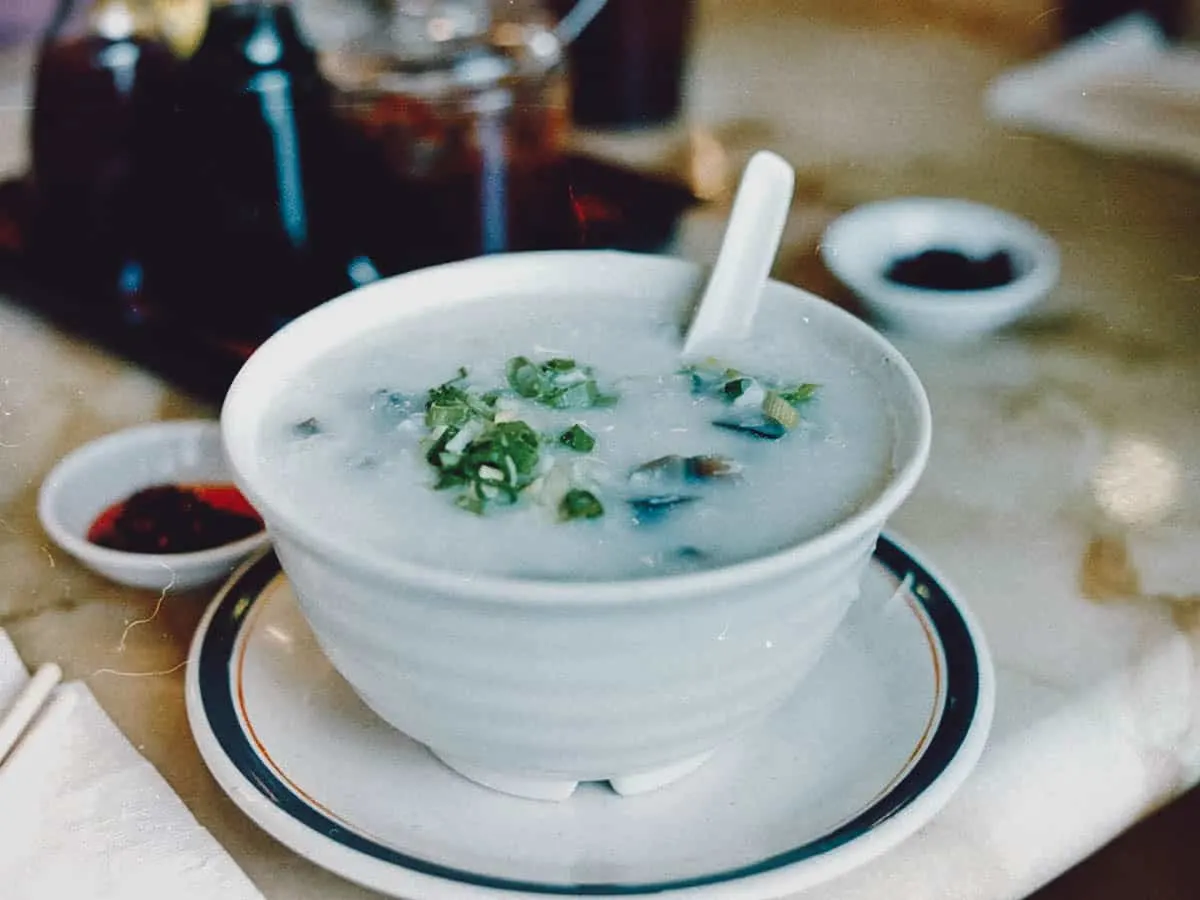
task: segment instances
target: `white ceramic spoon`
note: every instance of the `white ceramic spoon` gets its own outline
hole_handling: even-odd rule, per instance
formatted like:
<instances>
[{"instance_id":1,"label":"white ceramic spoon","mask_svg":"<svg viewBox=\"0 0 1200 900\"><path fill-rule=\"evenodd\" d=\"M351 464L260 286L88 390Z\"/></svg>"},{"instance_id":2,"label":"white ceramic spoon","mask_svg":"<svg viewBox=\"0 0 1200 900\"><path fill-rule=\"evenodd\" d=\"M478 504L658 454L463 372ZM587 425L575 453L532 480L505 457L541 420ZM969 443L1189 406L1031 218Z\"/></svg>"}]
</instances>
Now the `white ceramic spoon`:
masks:
<instances>
[{"instance_id":1,"label":"white ceramic spoon","mask_svg":"<svg viewBox=\"0 0 1200 900\"><path fill-rule=\"evenodd\" d=\"M795 175L792 166L775 153L760 151L751 158L742 176L716 263L686 335L681 356L684 362L693 362L708 357L720 357L725 348L749 335L762 291L775 258L793 196Z\"/></svg>"}]
</instances>

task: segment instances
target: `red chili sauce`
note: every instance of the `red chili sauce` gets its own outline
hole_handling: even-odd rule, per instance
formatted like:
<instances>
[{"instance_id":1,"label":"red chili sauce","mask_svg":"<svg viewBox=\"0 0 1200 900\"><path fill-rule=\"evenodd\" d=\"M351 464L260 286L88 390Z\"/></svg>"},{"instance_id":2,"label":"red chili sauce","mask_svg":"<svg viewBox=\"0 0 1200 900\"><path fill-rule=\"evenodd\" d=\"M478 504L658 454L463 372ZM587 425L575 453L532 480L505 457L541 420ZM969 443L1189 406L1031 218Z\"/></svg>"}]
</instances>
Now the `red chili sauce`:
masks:
<instances>
[{"instance_id":1,"label":"red chili sauce","mask_svg":"<svg viewBox=\"0 0 1200 900\"><path fill-rule=\"evenodd\" d=\"M104 510L91 525L86 536L89 542L108 548L135 553L162 554L188 553L217 547L245 538L262 530L264 526L260 517L235 487L224 484L203 484L177 485L165 484L146 488Z\"/></svg>"}]
</instances>

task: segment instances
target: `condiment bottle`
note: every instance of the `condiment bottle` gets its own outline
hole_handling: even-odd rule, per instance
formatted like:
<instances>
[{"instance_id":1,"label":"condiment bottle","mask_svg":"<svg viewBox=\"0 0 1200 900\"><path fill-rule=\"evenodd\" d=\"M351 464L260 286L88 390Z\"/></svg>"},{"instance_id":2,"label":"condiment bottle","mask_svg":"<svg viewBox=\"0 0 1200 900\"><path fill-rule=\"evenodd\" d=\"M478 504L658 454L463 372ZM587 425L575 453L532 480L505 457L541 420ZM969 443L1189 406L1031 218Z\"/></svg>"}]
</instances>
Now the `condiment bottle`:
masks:
<instances>
[{"instance_id":1,"label":"condiment bottle","mask_svg":"<svg viewBox=\"0 0 1200 900\"><path fill-rule=\"evenodd\" d=\"M30 135L35 212L30 250L48 271L76 286L103 294L136 292L141 279L137 202L133 169L136 118L144 90L153 83L169 80L175 68L175 58L155 36L153 14L146 0L63 0L42 45L36 65ZM71 266L61 265L64 258L71 259Z\"/></svg>"},{"instance_id":2,"label":"condiment bottle","mask_svg":"<svg viewBox=\"0 0 1200 900\"><path fill-rule=\"evenodd\" d=\"M1168 38L1179 39L1186 30L1188 14L1184 0L1069 0L1051 12L1058 12L1061 37L1066 40L1072 40L1088 34L1124 16L1134 13L1147 15L1154 20Z\"/></svg>"},{"instance_id":3,"label":"condiment bottle","mask_svg":"<svg viewBox=\"0 0 1200 900\"><path fill-rule=\"evenodd\" d=\"M573 123L583 128L624 129L666 125L679 117L685 94L687 69L696 0L608 0L569 48L571 79L571 110ZM551 0L553 10L569 16L577 0Z\"/></svg>"},{"instance_id":4,"label":"condiment bottle","mask_svg":"<svg viewBox=\"0 0 1200 900\"><path fill-rule=\"evenodd\" d=\"M253 341L263 337L288 318L378 276L374 262L363 250L361 218L356 208L361 172L346 137L348 130L334 119L329 86L319 73L314 52L301 35L293 10L286 0L213 0L204 36L148 117L138 163L150 186L156 237L151 253L153 290L173 305L172 313L198 325Z\"/></svg>"},{"instance_id":5,"label":"condiment bottle","mask_svg":"<svg viewBox=\"0 0 1200 900\"><path fill-rule=\"evenodd\" d=\"M391 0L371 37L328 55L325 70L340 92L337 107L382 155L391 180L388 208L380 213L384 232L398 268L409 268L489 253L548 246L561 228L567 197L559 176L566 125L566 85L562 69L562 48L547 14L537 3L476 0Z\"/></svg>"}]
</instances>

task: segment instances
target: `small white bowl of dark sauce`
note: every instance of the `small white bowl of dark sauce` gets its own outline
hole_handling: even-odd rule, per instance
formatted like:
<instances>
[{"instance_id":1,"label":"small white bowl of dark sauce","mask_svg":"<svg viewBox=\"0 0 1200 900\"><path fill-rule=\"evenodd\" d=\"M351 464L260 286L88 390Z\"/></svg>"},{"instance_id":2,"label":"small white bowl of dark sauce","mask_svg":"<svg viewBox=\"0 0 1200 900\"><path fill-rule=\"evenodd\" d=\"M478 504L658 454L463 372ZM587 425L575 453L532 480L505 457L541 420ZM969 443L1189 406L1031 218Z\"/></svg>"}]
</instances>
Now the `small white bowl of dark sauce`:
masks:
<instances>
[{"instance_id":1,"label":"small white bowl of dark sauce","mask_svg":"<svg viewBox=\"0 0 1200 900\"><path fill-rule=\"evenodd\" d=\"M1056 243L1030 222L996 208L959 199L914 197L881 201L857 207L835 220L826 230L821 245L821 256L827 268L857 296L875 321L889 330L941 340L959 340L979 337L1013 322L1046 296L1058 281L1061 266Z\"/></svg>"},{"instance_id":2,"label":"small white bowl of dark sauce","mask_svg":"<svg viewBox=\"0 0 1200 900\"><path fill-rule=\"evenodd\" d=\"M65 456L44 479L38 495L38 513L43 529L58 546L88 568L122 585L157 590L194 588L226 578L239 562L269 541L261 520L232 484L225 461L218 424L212 420L155 422L112 433L82 446Z\"/></svg>"}]
</instances>

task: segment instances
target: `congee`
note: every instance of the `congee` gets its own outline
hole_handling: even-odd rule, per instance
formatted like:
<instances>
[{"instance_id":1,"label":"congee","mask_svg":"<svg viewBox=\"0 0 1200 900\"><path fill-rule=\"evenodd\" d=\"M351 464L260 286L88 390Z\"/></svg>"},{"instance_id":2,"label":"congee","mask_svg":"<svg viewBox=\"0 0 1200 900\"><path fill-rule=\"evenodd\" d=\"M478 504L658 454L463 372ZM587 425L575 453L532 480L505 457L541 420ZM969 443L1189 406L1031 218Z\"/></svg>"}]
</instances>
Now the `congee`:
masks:
<instances>
[{"instance_id":1,"label":"congee","mask_svg":"<svg viewBox=\"0 0 1200 900\"><path fill-rule=\"evenodd\" d=\"M319 521L322 528L386 556L441 569L524 578L570 580L652 577L720 566L772 553L822 533L875 499L893 474L895 424L876 384L845 349L825 344L805 323L801 305L768 297L759 312L752 337L719 358L684 366L679 357L687 306L671 300L603 303L587 298L532 296L407 318L321 356L281 388L259 435L259 453L275 493Z\"/></svg>"}]
</instances>

